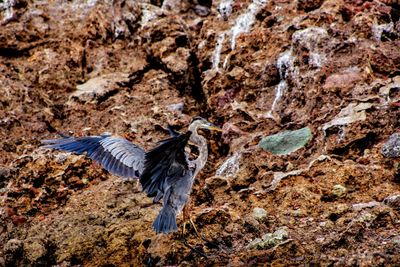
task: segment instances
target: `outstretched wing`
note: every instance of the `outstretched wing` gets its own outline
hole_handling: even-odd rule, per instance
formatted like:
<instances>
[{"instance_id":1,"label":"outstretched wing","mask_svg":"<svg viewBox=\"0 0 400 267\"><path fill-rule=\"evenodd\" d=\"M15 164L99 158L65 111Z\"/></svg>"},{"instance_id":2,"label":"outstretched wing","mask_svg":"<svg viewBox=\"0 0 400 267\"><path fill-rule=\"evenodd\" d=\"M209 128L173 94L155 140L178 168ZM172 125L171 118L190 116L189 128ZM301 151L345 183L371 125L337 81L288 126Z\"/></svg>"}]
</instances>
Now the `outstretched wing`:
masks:
<instances>
[{"instance_id":1,"label":"outstretched wing","mask_svg":"<svg viewBox=\"0 0 400 267\"><path fill-rule=\"evenodd\" d=\"M147 153L145 155L144 168L140 180L144 192L146 192L149 197L155 197L154 201L158 201L164 194L167 188L173 183L183 177L189 172L189 168L184 149L187 144L191 134L190 130L189 132L164 140L156 147Z\"/></svg>"},{"instance_id":2,"label":"outstretched wing","mask_svg":"<svg viewBox=\"0 0 400 267\"><path fill-rule=\"evenodd\" d=\"M114 137L110 135L100 135L102 136L74 137L70 137L62 139L50 140L42 140L42 143L45 144L44 148L49 148L82 154L85 153L92 159L101 164L103 168L113 174L124 177L129 178L139 177L143 170L145 151L141 148L133 144L124 138L118 137Z\"/></svg>"}]
</instances>

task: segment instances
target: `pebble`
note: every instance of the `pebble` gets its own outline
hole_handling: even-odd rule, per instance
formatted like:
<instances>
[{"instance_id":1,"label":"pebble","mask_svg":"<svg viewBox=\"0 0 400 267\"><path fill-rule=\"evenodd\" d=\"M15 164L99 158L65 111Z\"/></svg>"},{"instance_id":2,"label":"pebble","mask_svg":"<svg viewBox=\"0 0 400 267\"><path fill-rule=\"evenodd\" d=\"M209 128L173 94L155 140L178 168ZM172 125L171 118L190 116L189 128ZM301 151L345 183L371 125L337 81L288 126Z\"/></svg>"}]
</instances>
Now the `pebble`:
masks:
<instances>
[{"instance_id":1,"label":"pebble","mask_svg":"<svg viewBox=\"0 0 400 267\"><path fill-rule=\"evenodd\" d=\"M267 218L267 214L266 210L265 210L262 208L257 207L253 209L252 216L253 218L259 221L263 221Z\"/></svg>"},{"instance_id":2,"label":"pebble","mask_svg":"<svg viewBox=\"0 0 400 267\"><path fill-rule=\"evenodd\" d=\"M347 193L347 188L339 184L338 184L334 186L332 190L332 194L337 197L339 198L344 197Z\"/></svg>"}]
</instances>

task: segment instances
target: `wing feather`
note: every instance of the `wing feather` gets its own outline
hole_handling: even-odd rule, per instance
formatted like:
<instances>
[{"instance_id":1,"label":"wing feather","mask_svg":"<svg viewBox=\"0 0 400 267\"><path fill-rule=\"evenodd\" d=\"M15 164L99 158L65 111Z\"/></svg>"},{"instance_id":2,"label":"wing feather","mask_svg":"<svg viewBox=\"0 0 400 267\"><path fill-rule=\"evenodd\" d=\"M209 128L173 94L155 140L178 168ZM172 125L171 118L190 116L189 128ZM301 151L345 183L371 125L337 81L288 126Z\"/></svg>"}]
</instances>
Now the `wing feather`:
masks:
<instances>
[{"instance_id":1,"label":"wing feather","mask_svg":"<svg viewBox=\"0 0 400 267\"><path fill-rule=\"evenodd\" d=\"M189 167L186 158L184 149L187 144L191 134L190 130L187 133L172 137L163 141L156 147L147 153L145 155L144 168L140 180L143 189L149 197L156 197L156 199L160 199L163 194L165 194L166 190L171 184L171 178L178 179L182 176Z\"/></svg>"},{"instance_id":2,"label":"wing feather","mask_svg":"<svg viewBox=\"0 0 400 267\"><path fill-rule=\"evenodd\" d=\"M145 153L143 149L123 138L119 137L115 137L108 135L100 135L102 136L74 137L70 137L62 139L48 140L43 140L42 142L45 148L49 148L71 152L79 154L84 154L101 164L102 167L113 174L128 178L139 177L143 170Z\"/></svg>"}]
</instances>

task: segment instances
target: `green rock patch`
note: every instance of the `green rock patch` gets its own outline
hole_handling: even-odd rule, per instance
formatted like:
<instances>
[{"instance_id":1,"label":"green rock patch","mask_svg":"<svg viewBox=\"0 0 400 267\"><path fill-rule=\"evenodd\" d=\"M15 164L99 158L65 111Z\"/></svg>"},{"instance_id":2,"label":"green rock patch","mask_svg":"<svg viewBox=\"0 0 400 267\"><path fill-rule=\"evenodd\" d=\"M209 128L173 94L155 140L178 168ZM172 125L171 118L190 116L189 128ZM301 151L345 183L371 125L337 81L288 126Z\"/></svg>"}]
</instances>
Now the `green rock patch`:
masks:
<instances>
[{"instance_id":1,"label":"green rock patch","mask_svg":"<svg viewBox=\"0 0 400 267\"><path fill-rule=\"evenodd\" d=\"M312 133L310 127L305 127L298 130L290 131L285 131L269 136L265 137L260 141L259 146L263 149L277 155L286 155L299 149L305 146L312 138Z\"/></svg>"}]
</instances>

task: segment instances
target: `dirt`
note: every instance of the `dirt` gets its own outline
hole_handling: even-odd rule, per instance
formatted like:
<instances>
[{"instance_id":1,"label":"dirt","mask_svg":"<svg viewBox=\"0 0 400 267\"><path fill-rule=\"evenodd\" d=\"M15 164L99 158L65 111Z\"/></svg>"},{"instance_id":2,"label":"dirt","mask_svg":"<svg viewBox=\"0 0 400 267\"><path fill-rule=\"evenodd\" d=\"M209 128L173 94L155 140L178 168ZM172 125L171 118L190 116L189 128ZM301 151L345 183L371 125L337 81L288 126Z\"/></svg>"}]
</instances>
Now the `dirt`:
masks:
<instances>
[{"instance_id":1,"label":"dirt","mask_svg":"<svg viewBox=\"0 0 400 267\"><path fill-rule=\"evenodd\" d=\"M399 159L382 155L383 146L399 128L400 76L400 7L398 1L325 0L183 1L33 1L17 0L0 2L0 266L251 266L260 264L301 265L364 266L399 265L400 187ZM180 216L177 221L181 229L185 225L186 246L180 232L157 236L151 226L160 208L142 193L136 181L126 181L110 174L85 156L40 149L40 140L58 138L56 132L77 136L96 135L107 132L122 136L148 150L168 135L167 124L183 132L193 116L201 116L222 127L223 133L202 132L210 142L208 163L195 180L188 210L200 236L191 224ZM274 155L257 146L261 138L287 130L295 130L309 126L314 137L302 148L287 155ZM249 245L280 232L285 236L258 246Z\"/></svg>"}]
</instances>

